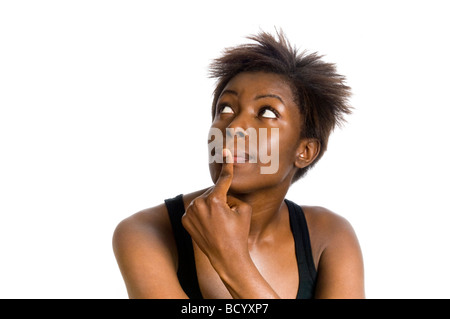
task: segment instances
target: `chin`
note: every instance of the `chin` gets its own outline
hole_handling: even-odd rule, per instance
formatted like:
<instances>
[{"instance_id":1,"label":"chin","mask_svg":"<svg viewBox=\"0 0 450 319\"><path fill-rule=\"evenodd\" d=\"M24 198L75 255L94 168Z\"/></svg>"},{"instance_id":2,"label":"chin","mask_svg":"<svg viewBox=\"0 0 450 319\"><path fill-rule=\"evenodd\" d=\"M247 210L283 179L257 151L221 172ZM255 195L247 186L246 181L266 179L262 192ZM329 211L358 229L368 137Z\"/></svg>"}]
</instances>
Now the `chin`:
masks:
<instances>
[{"instance_id":1,"label":"chin","mask_svg":"<svg viewBox=\"0 0 450 319\"><path fill-rule=\"evenodd\" d=\"M233 180L229 190L230 193L235 194L248 194L252 193L256 191L261 187L260 183L254 182L252 183L247 180L242 181L242 180L237 179L233 178Z\"/></svg>"},{"instance_id":2,"label":"chin","mask_svg":"<svg viewBox=\"0 0 450 319\"><path fill-rule=\"evenodd\" d=\"M252 166L242 166L234 167L233 178L229 191L234 194L247 194L252 193L265 188L269 188L274 187L282 183L282 178L277 174L260 174L260 165L254 164L255 165L249 164ZM215 185L219 177L221 170L221 164L214 163L210 165L210 173L212 180Z\"/></svg>"}]
</instances>

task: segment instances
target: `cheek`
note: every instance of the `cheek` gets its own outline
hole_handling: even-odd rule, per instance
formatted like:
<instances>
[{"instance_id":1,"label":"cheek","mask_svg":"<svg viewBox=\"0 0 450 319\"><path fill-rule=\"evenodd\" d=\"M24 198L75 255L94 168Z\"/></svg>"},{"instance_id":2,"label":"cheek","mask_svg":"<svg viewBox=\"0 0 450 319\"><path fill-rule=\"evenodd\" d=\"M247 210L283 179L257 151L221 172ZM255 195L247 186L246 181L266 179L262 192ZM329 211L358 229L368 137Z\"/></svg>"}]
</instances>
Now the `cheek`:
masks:
<instances>
[{"instance_id":1,"label":"cheek","mask_svg":"<svg viewBox=\"0 0 450 319\"><path fill-rule=\"evenodd\" d=\"M271 128L267 133L261 132L258 139L259 143L259 148L258 153L259 163L262 167L262 174L278 174L278 171L281 170L280 174L282 175L286 174L286 170L290 170L294 164L295 152L295 138L293 138L292 134L286 134L287 132L278 128ZM263 167L271 167L271 169L266 169Z\"/></svg>"},{"instance_id":2,"label":"cheek","mask_svg":"<svg viewBox=\"0 0 450 319\"><path fill-rule=\"evenodd\" d=\"M280 134L278 149L280 160L280 162L293 164L294 162L297 145L296 144L297 140L295 137L288 135L284 134Z\"/></svg>"}]
</instances>

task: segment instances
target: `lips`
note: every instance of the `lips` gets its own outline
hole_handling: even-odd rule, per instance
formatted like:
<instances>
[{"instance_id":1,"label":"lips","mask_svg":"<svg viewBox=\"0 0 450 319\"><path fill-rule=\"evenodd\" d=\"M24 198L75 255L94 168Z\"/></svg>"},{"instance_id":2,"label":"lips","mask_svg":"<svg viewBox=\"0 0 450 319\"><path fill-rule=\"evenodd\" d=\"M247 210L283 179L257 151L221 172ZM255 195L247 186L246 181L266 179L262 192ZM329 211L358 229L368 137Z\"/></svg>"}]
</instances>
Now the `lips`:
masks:
<instances>
[{"instance_id":1,"label":"lips","mask_svg":"<svg viewBox=\"0 0 450 319\"><path fill-rule=\"evenodd\" d=\"M241 153L235 152L233 158L233 162L236 163L248 163L251 158L248 153Z\"/></svg>"}]
</instances>

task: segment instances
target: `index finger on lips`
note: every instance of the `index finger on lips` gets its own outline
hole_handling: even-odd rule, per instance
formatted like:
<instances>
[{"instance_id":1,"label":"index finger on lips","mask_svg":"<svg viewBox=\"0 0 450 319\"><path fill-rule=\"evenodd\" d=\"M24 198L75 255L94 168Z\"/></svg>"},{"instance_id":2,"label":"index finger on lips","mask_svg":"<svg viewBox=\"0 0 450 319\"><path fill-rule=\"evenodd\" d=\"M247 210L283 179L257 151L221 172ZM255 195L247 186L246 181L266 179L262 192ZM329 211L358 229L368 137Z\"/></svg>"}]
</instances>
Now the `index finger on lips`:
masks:
<instances>
[{"instance_id":1,"label":"index finger on lips","mask_svg":"<svg viewBox=\"0 0 450 319\"><path fill-rule=\"evenodd\" d=\"M222 163L222 167L221 172L217 181L214 188L213 193L219 195L222 199L226 201L226 196L229 189L231 185L233 177L233 157L229 149L223 149L224 162Z\"/></svg>"}]
</instances>

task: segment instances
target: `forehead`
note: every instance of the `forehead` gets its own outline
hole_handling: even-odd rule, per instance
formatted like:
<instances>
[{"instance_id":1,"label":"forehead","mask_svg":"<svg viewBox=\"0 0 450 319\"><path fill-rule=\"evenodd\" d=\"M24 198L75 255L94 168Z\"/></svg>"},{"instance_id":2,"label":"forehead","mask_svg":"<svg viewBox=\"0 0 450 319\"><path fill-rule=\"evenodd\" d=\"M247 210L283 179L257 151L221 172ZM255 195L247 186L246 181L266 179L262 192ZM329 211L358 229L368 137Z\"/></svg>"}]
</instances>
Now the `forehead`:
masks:
<instances>
[{"instance_id":1,"label":"forehead","mask_svg":"<svg viewBox=\"0 0 450 319\"><path fill-rule=\"evenodd\" d=\"M294 102L294 96L288 81L284 76L275 73L257 72L243 72L232 78L225 87L222 92L229 90L235 91L240 95L247 94L251 95L268 94L275 94L281 96L285 101Z\"/></svg>"}]
</instances>

